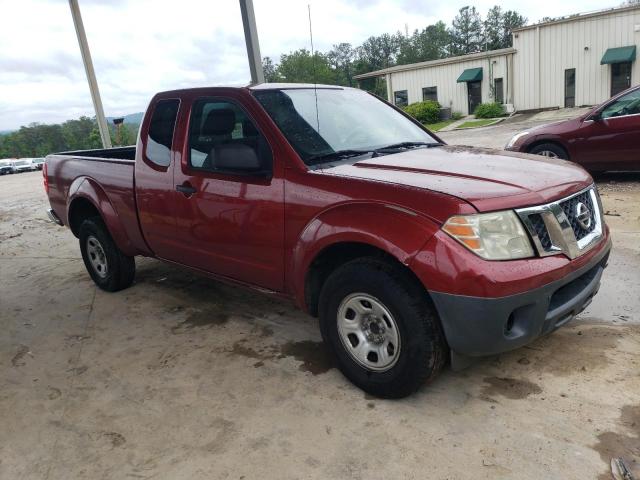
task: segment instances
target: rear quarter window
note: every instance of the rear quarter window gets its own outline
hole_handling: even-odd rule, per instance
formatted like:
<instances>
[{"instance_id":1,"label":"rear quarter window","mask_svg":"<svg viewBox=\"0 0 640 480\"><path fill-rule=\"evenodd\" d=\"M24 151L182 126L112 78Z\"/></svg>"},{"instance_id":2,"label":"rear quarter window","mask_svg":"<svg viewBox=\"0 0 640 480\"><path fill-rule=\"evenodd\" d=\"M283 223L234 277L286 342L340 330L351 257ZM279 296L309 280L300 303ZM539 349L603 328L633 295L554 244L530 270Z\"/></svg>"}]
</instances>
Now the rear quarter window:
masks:
<instances>
[{"instance_id":1,"label":"rear quarter window","mask_svg":"<svg viewBox=\"0 0 640 480\"><path fill-rule=\"evenodd\" d=\"M150 122L148 135L145 152L145 156L149 161L158 166L165 167L169 165L171 160L171 155L170 155L179 103L177 99L163 100L156 103Z\"/></svg>"}]
</instances>

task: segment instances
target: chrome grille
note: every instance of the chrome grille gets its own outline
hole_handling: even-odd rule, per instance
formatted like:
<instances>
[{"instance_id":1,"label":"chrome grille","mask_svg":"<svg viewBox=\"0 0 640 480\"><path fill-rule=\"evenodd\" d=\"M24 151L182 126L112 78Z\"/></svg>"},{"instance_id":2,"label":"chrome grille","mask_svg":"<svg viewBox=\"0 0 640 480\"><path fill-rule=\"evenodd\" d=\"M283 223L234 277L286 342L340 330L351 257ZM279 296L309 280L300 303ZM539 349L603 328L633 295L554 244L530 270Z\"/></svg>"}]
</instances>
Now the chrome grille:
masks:
<instances>
[{"instance_id":1,"label":"chrome grille","mask_svg":"<svg viewBox=\"0 0 640 480\"><path fill-rule=\"evenodd\" d=\"M516 211L529 233L536 249L540 256L563 254L570 258L578 257L587 251L597 243L602 236L603 229L602 212L600 202L595 187L592 186L582 191L558 201L543 205L518 209Z\"/></svg>"},{"instance_id":2,"label":"chrome grille","mask_svg":"<svg viewBox=\"0 0 640 480\"><path fill-rule=\"evenodd\" d=\"M552 246L552 243L550 238L545 224L541 214L535 213L528 215L534 230L538 237L542 246L545 250L549 250Z\"/></svg>"},{"instance_id":3,"label":"chrome grille","mask_svg":"<svg viewBox=\"0 0 640 480\"><path fill-rule=\"evenodd\" d=\"M596 228L593 205L589 191L587 191L572 197L568 200L560 203L561 206L571 225L577 240L584 238L588 234ZM577 206L580 203L586 205L589 210L589 227L585 228L579 223L576 212Z\"/></svg>"}]
</instances>

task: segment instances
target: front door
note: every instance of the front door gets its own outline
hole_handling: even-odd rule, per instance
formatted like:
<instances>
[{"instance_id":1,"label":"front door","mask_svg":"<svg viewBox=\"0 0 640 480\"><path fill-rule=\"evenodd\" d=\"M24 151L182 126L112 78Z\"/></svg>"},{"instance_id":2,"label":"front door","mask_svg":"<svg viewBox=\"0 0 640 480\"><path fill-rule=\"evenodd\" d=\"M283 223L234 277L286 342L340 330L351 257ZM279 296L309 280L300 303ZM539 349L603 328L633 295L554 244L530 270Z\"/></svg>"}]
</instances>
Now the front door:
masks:
<instances>
[{"instance_id":1,"label":"front door","mask_svg":"<svg viewBox=\"0 0 640 480\"><path fill-rule=\"evenodd\" d=\"M631 62L625 62L623 63L615 63L611 65L611 97L631 87Z\"/></svg>"},{"instance_id":2,"label":"front door","mask_svg":"<svg viewBox=\"0 0 640 480\"><path fill-rule=\"evenodd\" d=\"M494 82L494 92L495 102L500 104L504 104L504 92L503 79L501 78L496 78Z\"/></svg>"},{"instance_id":3,"label":"front door","mask_svg":"<svg viewBox=\"0 0 640 480\"><path fill-rule=\"evenodd\" d=\"M191 107L187 145L181 162L175 164L174 176L176 205L175 210L177 235L184 247L175 250L173 261L237 280L277 291L283 290L284 256L284 194L282 173L272 161L271 148L254 121L237 99L217 97L196 99ZM252 166L254 161L259 162L261 167L258 171Z\"/></svg>"},{"instance_id":4,"label":"front door","mask_svg":"<svg viewBox=\"0 0 640 480\"><path fill-rule=\"evenodd\" d=\"M581 130L580 138L576 143L576 161L595 171L602 170L640 170L640 87L614 100L603 108L598 116L591 120L584 121Z\"/></svg>"},{"instance_id":5,"label":"front door","mask_svg":"<svg viewBox=\"0 0 640 480\"><path fill-rule=\"evenodd\" d=\"M482 103L481 87L482 83L481 81L475 81L471 82L467 82L468 94L468 102L469 114L474 114L476 107Z\"/></svg>"},{"instance_id":6,"label":"front door","mask_svg":"<svg viewBox=\"0 0 640 480\"><path fill-rule=\"evenodd\" d=\"M575 93L576 69L565 69L564 88L564 108L571 108L575 107Z\"/></svg>"}]
</instances>

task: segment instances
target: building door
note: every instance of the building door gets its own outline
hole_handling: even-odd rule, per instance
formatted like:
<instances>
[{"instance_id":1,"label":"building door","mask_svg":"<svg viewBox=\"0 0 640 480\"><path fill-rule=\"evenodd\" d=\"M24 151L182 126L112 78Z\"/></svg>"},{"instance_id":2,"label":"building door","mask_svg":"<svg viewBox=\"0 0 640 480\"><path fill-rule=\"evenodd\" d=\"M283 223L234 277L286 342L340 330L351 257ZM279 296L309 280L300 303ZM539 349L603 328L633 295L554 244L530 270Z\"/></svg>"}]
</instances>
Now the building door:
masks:
<instances>
[{"instance_id":1,"label":"building door","mask_svg":"<svg viewBox=\"0 0 640 480\"><path fill-rule=\"evenodd\" d=\"M564 108L571 108L575 107L575 77L576 69L566 69L564 77Z\"/></svg>"},{"instance_id":2,"label":"building door","mask_svg":"<svg viewBox=\"0 0 640 480\"><path fill-rule=\"evenodd\" d=\"M494 98L496 103L504 104L504 94L503 79L501 78L496 78L494 82Z\"/></svg>"},{"instance_id":3,"label":"building door","mask_svg":"<svg viewBox=\"0 0 640 480\"><path fill-rule=\"evenodd\" d=\"M467 82L468 94L468 102L469 114L473 114L477 106L482 103L481 87L482 81L471 81Z\"/></svg>"},{"instance_id":4,"label":"building door","mask_svg":"<svg viewBox=\"0 0 640 480\"><path fill-rule=\"evenodd\" d=\"M611 64L611 96L614 96L631 86L631 62L625 62L623 63L617 63Z\"/></svg>"}]
</instances>

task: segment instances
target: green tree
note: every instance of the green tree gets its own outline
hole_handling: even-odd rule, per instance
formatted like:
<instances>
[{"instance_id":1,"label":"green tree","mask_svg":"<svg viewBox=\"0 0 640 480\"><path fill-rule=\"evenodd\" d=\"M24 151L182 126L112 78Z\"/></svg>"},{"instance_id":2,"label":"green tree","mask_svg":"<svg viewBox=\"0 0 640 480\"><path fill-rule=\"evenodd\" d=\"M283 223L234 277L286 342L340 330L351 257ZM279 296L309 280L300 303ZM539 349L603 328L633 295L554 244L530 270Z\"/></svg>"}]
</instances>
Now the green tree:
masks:
<instances>
[{"instance_id":1,"label":"green tree","mask_svg":"<svg viewBox=\"0 0 640 480\"><path fill-rule=\"evenodd\" d=\"M323 53L315 52L313 56L307 49L301 49L281 56L280 64L276 67L277 76L286 82L307 83L316 83L331 84L335 83L335 73L331 68L327 58Z\"/></svg>"},{"instance_id":2,"label":"green tree","mask_svg":"<svg viewBox=\"0 0 640 480\"><path fill-rule=\"evenodd\" d=\"M398 33L393 35L387 34L369 37L357 50L357 61L359 69L366 65L367 71L383 69L394 65L403 39L402 35Z\"/></svg>"},{"instance_id":3,"label":"green tree","mask_svg":"<svg viewBox=\"0 0 640 480\"><path fill-rule=\"evenodd\" d=\"M455 55L462 55L479 52L483 50L483 26L481 16L474 7L465 6L459 10L459 12L452 22L452 53Z\"/></svg>"},{"instance_id":4,"label":"green tree","mask_svg":"<svg viewBox=\"0 0 640 480\"><path fill-rule=\"evenodd\" d=\"M501 48L505 48L513 46L513 40L512 31L517 28L524 27L527 23L527 19L515 11L509 10L503 13L502 25Z\"/></svg>"},{"instance_id":5,"label":"green tree","mask_svg":"<svg viewBox=\"0 0 640 480\"><path fill-rule=\"evenodd\" d=\"M333 46L332 50L329 51L327 55L327 59L331 67L335 73L335 83L342 85L353 86L353 74L354 67L353 63L356 56L356 52L350 43L340 43Z\"/></svg>"},{"instance_id":6,"label":"green tree","mask_svg":"<svg viewBox=\"0 0 640 480\"><path fill-rule=\"evenodd\" d=\"M415 30L413 34L401 44L399 53L397 59L397 64L405 64L446 58L449 54L452 39L451 34L444 23L440 21L435 24L428 26L421 31Z\"/></svg>"},{"instance_id":7,"label":"green tree","mask_svg":"<svg viewBox=\"0 0 640 480\"><path fill-rule=\"evenodd\" d=\"M504 19L501 6L496 5L489 10L483 23L484 25L484 30L485 50L495 50L503 48L503 33Z\"/></svg>"},{"instance_id":8,"label":"green tree","mask_svg":"<svg viewBox=\"0 0 640 480\"><path fill-rule=\"evenodd\" d=\"M279 81L277 73L277 66L270 57L264 57L262 60L262 64L265 80L265 82L270 83L274 83Z\"/></svg>"}]
</instances>

